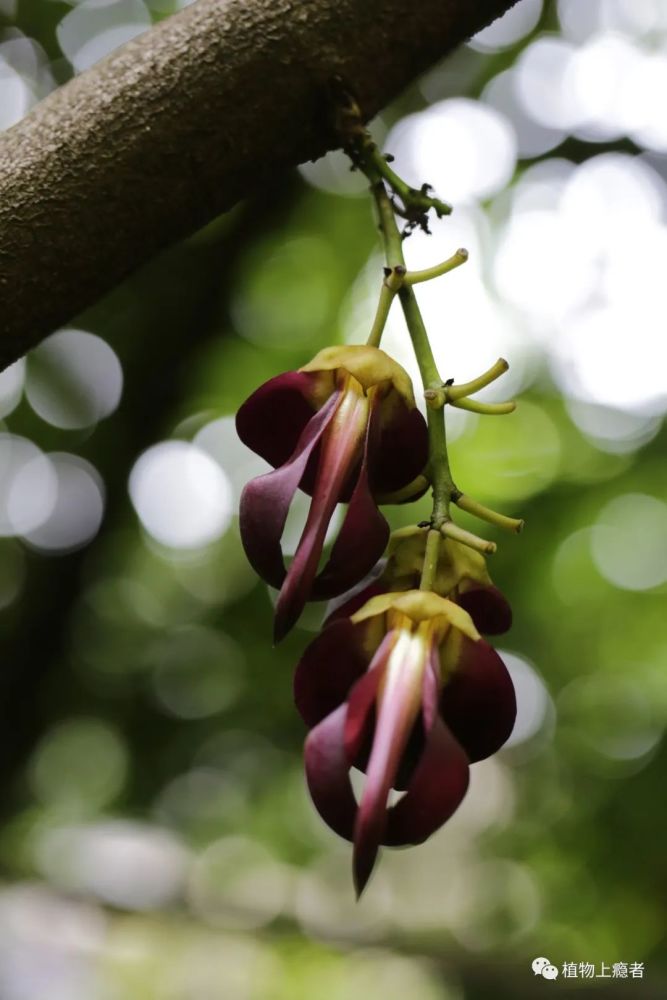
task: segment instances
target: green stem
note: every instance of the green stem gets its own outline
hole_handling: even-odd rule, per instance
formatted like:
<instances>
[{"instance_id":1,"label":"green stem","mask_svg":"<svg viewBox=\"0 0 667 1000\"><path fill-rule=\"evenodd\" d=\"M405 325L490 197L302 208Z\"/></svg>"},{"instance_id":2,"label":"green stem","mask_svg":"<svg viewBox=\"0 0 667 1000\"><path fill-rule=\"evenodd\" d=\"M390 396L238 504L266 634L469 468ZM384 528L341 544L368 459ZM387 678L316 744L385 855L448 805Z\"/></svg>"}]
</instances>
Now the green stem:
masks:
<instances>
[{"instance_id":1,"label":"green stem","mask_svg":"<svg viewBox=\"0 0 667 1000\"><path fill-rule=\"evenodd\" d=\"M451 502L491 523L519 533L524 522L500 514L463 495L454 485L449 464L444 411L445 404L478 413L499 414L512 412L515 403L482 403L469 399L469 394L495 381L508 367L507 361L501 358L487 371L474 380L458 386L443 381L438 371L422 316L412 286L446 273L468 260L468 252L461 248L449 259L435 266L414 272L407 272L396 214L408 219L405 235L418 226L428 233L428 214L432 209L439 217L450 212L451 208L430 194L427 184L418 191L405 183L392 169L364 127L355 101L350 98L347 119L341 130L347 151L354 165L368 177L377 208L387 264L383 286L368 344L378 346L394 296L398 295L420 371L427 408L429 455L421 483L431 482L433 494L433 505L420 584L420 589L432 589L435 580L441 538L451 538L485 554L495 553L496 545L461 528L452 521L449 509ZM420 492L416 481L404 489L403 493ZM396 195L403 203L402 208L391 197Z\"/></svg>"},{"instance_id":2,"label":"green stem","mask_svg":"<svg viewBox=\"0 0 667 1000\"><path fill-rule=\"evenodd\" d=\"M466 398L461 398L457 400L448 400L452 407L483 415L503 415L514 412L517 404L513 401L509 401L502 403L487 403Z\"/></svg>"},{"instance_id":3,"label":"green stem","mask_svg":"<svg viewBox=\"0 0 667 1000\"><path fill-rule=\"evenodd\" d=\"M428 531L425 549L425 552L420 583L420 590L432 590L434 585L437 571L441 537L440 531L436 529L432 529Z\"/></svg>"},{"instance_id":4,"label":"green stem","mask_svg":"<svg viewBox=\"0 0 667 1000\"><path fill-rule=\"evenodd\" d=\"M438 527L449 515L449 505L451 497L456 491L450 470L447 445L444 408L434 409L427 407L427 420L429 436L429 456L428 471L433 489L433 502L432 523ZM421 313L414 293L409 286L404 286L399 292L399 297L419 367L424 389L436 388L443 383L437 368Z\"/></svg>"},{"instance_id":5,"label":"green stem","mask_svg":"<svg viewBox=\"0 0 667 1000\"><path fill-rule=\"evenodd\" d=\"M412 285L433 279L449 272L460 266L468 260L468 251L461 247L449 258L443 262L435 266L417 271L408 271L405 277L405 282Z\"/></svg>"},{"instance_id":6,"label":"green stem","mask_svg":"<svg viewBox=\"0 0 667 1000\"><path fill-rule=\"evenodd\" d=\"M366 139L365 144L365 152L368 158L372 158L376 172L386 182L389 187L401 200L405 209L409 212L412 207L422 211L433 208L438 216L449 215L452 211L451 206L428 194L428 187L426 186L421 190L414 189L398 176L372 140Z\"/></svg>"},{"instance_id":7,"label":"green stem","mask_svg":"<svg viewBox=\"0 0 667 1000\"><path fill-rule=\"evenodd\" d=\"M481 538L449 520L442 525L441 531L444 537L450 538L486 555L494 554L497 548L496 543Z\"/></svg>"},{"instance_id":8,"label":"green stem","mask_svg":"<svg viewBox=\"0 0 667 1000\"><path fill-rule=\"evenodd\" d=\"M451 474L448 456L444 413L443 409L434 410L428 407L427 417L429 440L429 451L428 474L433 490L432 524L439 528L449 517L449 506L452 496L457 492ZM405 264L401 235L397 225L393 208L372 150L366 147L361 149L360 166L370 181L378 212L388 268L394 273L397 269L404 274ZM410 286L403 282L397 292L419 367L424 390L438 388L444 384L437 368L423 319L414 292Z\"/></svg>"},{"instance_id":9,"label":"green stem","mask_svg":"<svg viewBox=\"0 0 667 1000\"><path fill-rule=\"evenodd\" d=\"M523 530L524 524L523 520L510 517L502 514L484 505L465 494L461 494L457 497L453 498L454 503L461 509L487 522L515 533L519 533Z\"/></svg>"},{"instance_id":10,"label":"green stem","mask_svg":"<svg viewBox=\"0 0 667 1000\"><path fill-rule=\"evenodd\" d=\"M383 282L374 321L367 342L369 346L378 347L384 330L395 293L385 282Z\"/></svg>"},{"instance_id":11,"label":"green stem","mask_svg":"<svg viewBox=\"0 0 667 1000\"><path fill-rule=\"evenodd\" d=\"M502 374L508 370L509 366L508 362L504 358L499 358L491 368L475 379L465 383L448 387L447 394L447 401L453 402L474 393L487 386L499 378Z\"/></svg>"}]
</instances>

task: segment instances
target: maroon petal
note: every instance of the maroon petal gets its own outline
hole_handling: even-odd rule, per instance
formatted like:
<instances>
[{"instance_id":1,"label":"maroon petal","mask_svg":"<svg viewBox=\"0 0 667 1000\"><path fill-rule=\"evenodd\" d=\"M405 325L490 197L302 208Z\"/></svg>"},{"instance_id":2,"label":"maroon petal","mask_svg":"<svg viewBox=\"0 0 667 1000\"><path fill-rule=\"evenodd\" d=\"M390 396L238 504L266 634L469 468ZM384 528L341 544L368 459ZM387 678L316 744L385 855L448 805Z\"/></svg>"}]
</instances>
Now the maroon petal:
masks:
<instances>
[{"instance_id":1,"label":"maroon petal","mask_svg":"<svg viewBox=\"0 0 667 1000\"><path fill-rule=\"evenodd\" d=\"M381 430L370 459L371 481L375 494L390 493L402 488L423 472L428 459L428 433L426 424L422 415L416 408L409 408L403 399L391 396L380 401L382 416Z\"/></svg>"},{"instance_id":2,"label":"maroon petal","mask_svg":"<svg viewBox=\"0 0 667 1000\"><path fill-rule=\"evenodd\" d=\"M438 651L434 646L430 652L428 666L424 674L422 698L422 714L424 730L428 735L438 715L439 701L439 681L440 669Z\"/></svg>"},{"instance_id":3,"label":"maroon petal","mask_svg":"<svg viewBox=\"0 0 667 1000\"><path fill-rule=\"evenodd\" d=\"M354 834L353 872L357 894L360 895L372 871L387 822L387 802L390 790L396 784L397 774L416 721L420 714L423 686L423 680L416 676L415 669L424 669L430 673L428 664L422 661L427 653L410 642L406 648L397 645L377 711L371 752L366 771L367 776L360 802ZM383 662L381 678L386 674Z\"/></svg>"},{"instance_id":4,"label":"maroon petal","mask_svg":"<svg viewBox=\"0 0 667 1000\"><path fill-rule=\"evenodd\" d=\"M396 641L396 633L392 632L385 636L375 654L367 671L354 685L348 697L348 708L345 726L345 738L346 754L349 761L355 761L362 747L369 717L375 704L379 685L384 676L388 660Z\"/></svg>"},{"instance_id":5,"label":"maroon petal","mask_svg":"<svg viewBox=\"0 0 667 1000\"><path fill-rule=\"evenodd\" d=\"M307 726L311 728L345 702L354 683L365 674L368 664L368 657L364 652L360 642L360 628L346 618L328 625L306 649L296 669L294 680L294 697L296 706Z\"/></svg>"},{"instance_id":6,"label":"maroon petal","mask_svg":"<svg viewBox=\"0 0 667 1000\"><path fill-rule=\"evenodd\" d=\"M243 545L249 561L257 573L272 586L280 587L285 577L285 569L280 542L290 504L311 455L335 412L338 394L334 394L314 417L308 423L289 462L272 472L251 481L243 490L240 505L240 528Z\"/></svg>"},{"instance_id":7,"label":"maroon petal","mask_svg":"<svg viewBox=\"0 0 667 1000\"><path fill-rule=\"evenodd\" d=\"M389 846L398 846L421 843L445 823L459 806L465 795L469 780L468 758L462 748L443 723L441 719L437 718L428 736L422 757L416 768L406 794L389 810L383 843Z\"/></svg>"},{"instance_id":8,"label":"maroon petal","mask_svg":"<svg viewBox=\"0 0 667 1000\"><path fill-rule=\"evenodd\" d=\"M378 509L371 493L369 481L369 456L378 431L378 409L375 400L367 427L363 459L356 484L340 531L333 546L328 562L315 581L312 590L312 600L329 599L348 590L370 572L381 556L388 542L390 531L388 524Z\"/></svg>"},{"instance_id":9,"label":"maroon petal","mask_svg":"<svg viewBox=\"0 0 667 1000\"><path fill-rule=\"evenodd\" d=\"M510 605L499 589L492 585L487 585L465 580L455 601L470 614L478 630L484 634L491 635L497 635L507 632L512 624L512 610Z\"/></svg>"},{"instance_id":10,"label":"maroon petal","mask_svg":"<svg viewBox=\"0 0 667 1000\"><path fill-rule=\"evenodd\" d=\"M357 809L357 805L349 777L349 768L344 745L344 734L347 705L342 705L321 722L310 732L305 745L305 767L307 783L315 807L326 824L343 838L352 840Z\"/></svg>"},{"instance_id":11,"label":"maroon petal","mask_svg":"<svg viewBox=\"0 0 667 1000\"><path fill-rule=\"evenodd\" d=\"M516 717L516 701L514 689L509 673L500 657L492 647L482 640L474 641L464 636L459 665L446 684L441 694L440 711L442 717L465 750L471 762L482 760L499 750L511 733Z\"/></svg>"},{"instance_id":12,"label":"maroon petal","mask_svg":"<svg viewBox=\"0 0 667 1000\"><path fill-rule=\"evenodd\" d=\"M307 423L314 415L316 408L311 402L316 374L290 371L271 379L258 388L239 409L236 418L237 433L241 441L276 468L284 464L291 456Z\"/></svg>"},{"instance_id":13,"label":"maroon petal","mask_svg":"<svg viewBox=\"0 0 667 1000\"><path fill-rule=\"evenodd\" d=\"M359 560L357 549L364 549L359 543L368 531L372 540L378 534L371 514L381 518L369 494L372 513L365 498L363 462L359 481L354 491L342 528L334 545L329 561L318 580L325 579L321 593L314 582L329 523L344 488L358 460L362 436L364 441L368 439L370 423L364 401L353 397L352 411L346 409L344 419L332 421L327 437L323 441L313 497L304 529L293 560L287 572L275 609L274 638L278 642L296 622L308 599L326 599L347 589L364 576L380 555L390 530L382 518L385 531L381 550L374 549L368 566ZM350 396L341 398L341 406L346 407ZM357 545L351 549L352 535Z\"/></svg>"}]
</instances>

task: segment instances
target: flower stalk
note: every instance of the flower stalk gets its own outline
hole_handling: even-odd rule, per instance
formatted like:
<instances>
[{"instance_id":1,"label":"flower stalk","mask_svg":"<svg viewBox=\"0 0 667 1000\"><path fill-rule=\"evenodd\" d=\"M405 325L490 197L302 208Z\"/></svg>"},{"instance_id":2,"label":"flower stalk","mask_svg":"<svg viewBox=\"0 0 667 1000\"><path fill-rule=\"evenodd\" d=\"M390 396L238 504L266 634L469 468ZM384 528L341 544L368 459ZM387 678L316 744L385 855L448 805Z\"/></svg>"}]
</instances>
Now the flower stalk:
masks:
<instances>
[{"instance_id":1,"label":"flower stalk","mask_svg":"<svg viewBox=\"0 0 667 1000\"><path fill-rule=\"evenodd\" d=\"M449 519L443 523L440 529L443 536L447 537L466 545L471 548L485 555L495 554L497 547L496 543L488 540L483 539L471 532L464 529Z\"/></svg>"},{"instance_id":2,"label":"flower stalk","mask_svg":"<svg viewBox=\"0 0 667 1000\"><path fill-rule=\"evenodd\" d=\"M353 843L353 880L359 898L382 848L421 844L451 817L467 792L470 766L498 751L513 731L517 702L508 669L483 636L504 634L512 624L512 607L489 575L484 557L496 551L496 544L460 527L451 519L451 505L507 530L519 532L524 523L489 509L457 489L450 470L445 422L445 405L485 414L510 413L516 404L478 402L469 396L497 379L508 367L503 358L476 379L458 386L440 376L413 286L441 276L468 260L463 248L433 267L408 272L403 253L403 238L418 227L428 232L429 212L445 216L452 210L432 194L428 184L414 190L395 173L363 127L358 110L352 101L341 112L341 127L352 162L368 177L378 214L386 261L375 317L366 344L326 346L298 370L279 374L260 386L238 409L236 424L240 439L273 468L244 486L239 512L241 538L250 563L265 582L279 591L275 606L274 637L277 642L295 625L308 601L332 600L323 629L302 656L294 677L294 700L309 730L305 746L306 777L313 803L331 829ZM394 299L400 302L421 374L427 419L420 413L409 374L379 346ZM431 487L433 500L431 518L393 534L378 505L415 501ZM287 517L297 490L311 499L294 558L286 561L282 542ZM328 528L339 504L347 508L332 546L326 549ZM367 774L362 793L357 797L349 777L355 768ZM405 795L392 802L391 789ZM396 216L407 222L401 234Z\"/></svg>"},{"instance_id":3,"label":"flower stalk","mask_svg":"<svg viewBox=\"0 0 667 1000\"><path fill-rule=\"evenodd\" d=\"M394 297L399 299L420 371L426 404L429 441L429 460L424 473L433 490L433 504L430 525L434 532L431 543L427 547L421 587L431 579L432 573L428 565L429 555L437 551L441 533L485 554L496 552L495 543L483 539L457 526L451 519L449 506L453 503L488 522L515 532L520 531L523 523L490 510L467 497L462 505L458 501L464 496L454 483L449 461L444 410L445 405L482 415L502 415L512 413L516 407L515 401L491 403L470 399L470 395L491 384L509 368L507 361L501 357L488 370L469 382L458 385L443 380L439 372L413 286L448 273L468 261L468 251L461 247L447 260L429 268L411 272L407 269L403 249L403 238L418 225L428 233L428 211L433 210L439 218L452 210L432 194L427 184L418 190L410 187L397 175L362 125L352 101L346 122L347 151L354 164L368 178L376 207L386 258L385 276L375 317L368 341L373 346L379 345ZM409 221L406 230L401 235L396 219L397 214Z\"/></svg>"},{"instance_id":4,"label":"flower stalk","mask_svg":"<svg viewBox=\"0 0 667 1000\"><path fill-rule=\"evenodd\" d=\"M509 369L509 364L504 358L499 358L488 370L475 379L468 382L457 385L446 386L446 400L452 403L470 395L491 384Z\"/></svg>"},{"instance_id":5,"label":"flower stalk","mask_svg":"<svg viewBox=\"0 0 667 1000\"><path fill-rule=\"evenodd\" d=\"M462 510L503 529L512 533L519 534L523 530L524 524L523 520L514 518L504 515L489 508L470 497L465 494L461 494L453 499L454 503Z\"/></svg>"},{"instance_id":6,"label":"flower stalk","mask_svg":"<svg viewBox=\"0 0 667 1000\"><path fill-rule=\"evenodd\" d=\"M404 208L408 208L415 189L408 189L407 185L394 183L396 176L367 133L363 132L350 149L350 155L369 180L376 206L385 250L387 268L393 273L397 270L405 277L397 292L418 364L425 391L440 389L444 385L435 361L426 329L411 282L405 280L408 274L403 251L401 234L396 221L395 208L385 186L385 180L390 184L393 191L404 201ZM449 464L444 414L441 410L428 407L427 420L429 439L429 459L427 474L433 489L433 507L431 523L437 531L449 517L449 507L452 495L457 491L453 481ZM467 253L458 252L449 260L447 270L460 265L467 259ZM445 272L441 266L431 269L430 278ZM421 204L424 209L429 195L421 192ZM431 199L428 205L438 211L438 199ZM414 272L424 281L424 272Z\"/></svg>"},{"instance_id":7,"label":"flower stalk","mask_svg":"<svg viewBox=\"0 0 667 1000\"><path fill-rule=\"evenodd\" d=\"M440 549L441 533L436 529L431 528L428 532L425 549L425 553L419 589L428 591L432 590L437 573Z\"/></svg>"},{"instance_id":8,"label":"flower stalk","mask_svg":"<svg viewBox=\"0 0 667 1000\"><path fill-rule=\"evenodd\" d=\"M432 267L416 271L407 271L404 278L405 283L412 285L431 280L450 272L467 261L469 256L468 251L464 248L460 248L449 258L443 262Z\"/></svg>"},{"instance_id":9,"label":"flower stalk","mask_svg":"<svg viewBox=\"0 0 667 1000\"><path fill-rule=\"evenodd\" d=\"M485 415L503 415L511 413L516 409L516 404L513 400L501 403L487 403L467 398L462 398L455 401L448 400L453 407L475 413Z\"/></svg>"}]
</instances>

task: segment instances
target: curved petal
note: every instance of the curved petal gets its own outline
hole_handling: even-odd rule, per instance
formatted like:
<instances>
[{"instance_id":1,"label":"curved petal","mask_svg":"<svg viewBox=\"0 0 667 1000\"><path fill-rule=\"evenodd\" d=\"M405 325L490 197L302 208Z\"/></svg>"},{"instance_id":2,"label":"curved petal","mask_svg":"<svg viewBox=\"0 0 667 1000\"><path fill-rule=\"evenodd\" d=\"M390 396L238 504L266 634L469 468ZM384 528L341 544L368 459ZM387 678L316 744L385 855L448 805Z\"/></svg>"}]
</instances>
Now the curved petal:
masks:
<instances>
[{"instance_id":1,"label":"curved petal","mask_svg":"<svg viewBox=\"0 0 667 1000\"><path fill-rule=\"evenodd\" d=\"M369 482L369 456L378 431L377 401L374 399L366 432L364 454L358 478L340 531L333 546L328 562L314 582L311 593L312 600L326 600L345 592L361 580L374 566L384 551L390 534L389 526L377 507L372 495Z\"/></svg>"},{"instance_id":2,"label":"curved petal","mask_svg":"<svg viewBox=\"0 0 667 1000\"><path fill-rule=\"evenodd\" d=\"M353 875L359 895L371 874L387 821L387 803L390 790L395 786L398 771L411 734L420 715L423 690L423 674L429 672L428 653L420 640L409 632L397 630L392 644L388 649L387 662L382 664L382 677L386 678L378 705L371 752L366 771L367 776L360 802L354 833Z\"/></svg>"},{"instance_id":3,"label":"curved petal","mask_svg":"<svg viewBox=\"0 0 667 1000\"><path fill-rule=\"evenodd\" d=\"M396 632L390 632L385 637L375 654L367 671L354 685L349 694L345 730L345 744L348 761L354 761L362 748L368 720L375 703L379 686L384 676L389 657L396 643Z\"/></svg>"},{"instance_id":4,"label":"curved petal","mask_svg":"<svg viewBox=\"0 0 667 1000\"><path fill-rule=\"evenodd\" d=\"M380 432L370 457L370 476L374 494L390 493L403 488L423 472L428 459L428 433L426 423L418 409L408 407L403 399L392 393L380 400L381 413Z\"/></svg>"},{"instance_id":5,"label":"curved petal","mask_svg":"<svg viewBox=\"0 0 667 1000\"><path fill-rule=\"evenodd\" d=\"M497 635L507 632L512 624L512 610L510 604L499 589L493 585L479 584L466 579L459 588L459 593L455 599L457 603L469 613L479 631L484 634L491 635Z\"/></svg>"},{"instance_id":6,"label":"curved petal","mask_svg":"<svg viewBox=\"0 0 667 1000\"><path fill-rule=\"evenodd\" d=\"M428 666L424 674L422 697L422 714L424 730L428 735L438 714L438 708L440 680L440 666L437 648L433 646L429 652Z\"/></svg>"},{"instance_id":7,"label":"curved petal","mask_svg":"<svg viewBox=\"0 0 667 1000\"><path fill-rule=\"evenodd\" d=\"M344 736L346 705L342 705L328 716L310 732L305 745L305 768L308 787L315 807L326 824L343 838L352 840L357 809L357 805L349 777L349 766L344 749Z\"/></svg>"},{"instance_id":8,"label":"curved petal","mask_svg":"<svg viewBox=\"0 0 667 1000\"><path fill-rule=\"evenodd\" d=\"M360 629L347 618L328 624L314 641L309 644L297 666L294 678L294 698L297 709L308 727L313 727L347 700L351 688L359 678L364 676L368 665L368 658L359 639Z\"/></svg>"},{"instance_id":9,"label":"curved petal","mask_svg":"<svg viewBox=\"0 0 667 1000\"><path fill-rule=\"evenodd\" d=\"M373 557L368 565L354 559L360 540L369 527L366 521L372 515L364 503L363 478L363 462L359 482L354 490L343 525L332 551L330 559L318 580L325 579L323 592L319 593L315 577L330 520L343 491L358 463L362 442L367 440L369 434L368 401L354 392L342 392L340 400L340 408L331 422L327 435L323 440L313 496L306 522L293 560L287 572L275 609L274 634L275 642L283 637L296 622L307 600L325 599L346 590L365 575L381 553L373 549ZM357 547L349 553L351 531ZM372 520L369 534L374 537ZM336 576L337 568L341 579L339 585ZM378 516L377 508L372 504L373 512ZM343 563L347 555L350 565ZM389 530L382 518L388 536Z\"/></svg>"},{"instance_id":10,"label":"curved petal","mask_svg":"<svg viewBox=\"0 0 667 1000\"><path fill-rule=\"evenodd\" d=\"M274 471L253 480L247 484L242 493L239 512L241 537L248 560L259 575L274 587L280 587L286 574L280 543L289 507L308 462L310 456L335 413L337 398L335 393L308 423L300 438L296 449L288 462Z\"/></svg>"},{"instance_id":11,"label":"curved petal","mask_svg":"<svg viewBox=\"0 0 667 1000\"><path fill-rule=\"evenodd\" d=\"M388 659L395 643L395 635L390 633L381 647L379 647L367 672L355 685L348 698L348 714L346 722L345 739L347 756L352 765L366 773L373 745L376 720L376 697L379 685L384 675ZM408 736L391 786L400 792L407 787L423 751L425 728L431 726L438 709L438 693L436 677L431 670L432 683L427 697L430 708L425 708L424 719L416 719ZM426 690L427 682L425 674L424 686Z\"/></svg>"},{"instance_id":12,"label":"curved petal","mask_svg":"<svg viewBox=\"0 0 667 1000\"><path fill-rule=\"evenodd\" d=\"M284 464L294 452L300 437L309 420L314 416L316 409L313 399L313 391L317 376L313 373L289 371L273 378L262 385L245 401L237 412L236 421L237 433L242 442L276 468Z\"/></svg>"},{"instance_id":13,"label":"curved petal","mask_svg":"<svg viewBox=\"0 0 667 1000\"><path fill-rule=\"evenodd\" d=\"M442 691L440 701L440 714L456 738L464 748L471 762L482 760L499 750L511 733L516 716L516 701L514 688L508 672L501 658L492 647L483 640L473 641L464 636L462 643L458 667L450 677Z\"/></svg>"},{"instance_id":14,"label":"curved petal","mask_svg":"<svg viewBox=\"0 0 667 1000\"><path fill-rule=\"evenodd\" d=\"M428 736L422 757L416 768L406 793L388 812L386 828L382 843L388 846L398 846L421 843L445 823L459 806L467 790L469 779L468 758L462 748L443 723L441 719L437 718Z\"/></svg>"}]
</instances>

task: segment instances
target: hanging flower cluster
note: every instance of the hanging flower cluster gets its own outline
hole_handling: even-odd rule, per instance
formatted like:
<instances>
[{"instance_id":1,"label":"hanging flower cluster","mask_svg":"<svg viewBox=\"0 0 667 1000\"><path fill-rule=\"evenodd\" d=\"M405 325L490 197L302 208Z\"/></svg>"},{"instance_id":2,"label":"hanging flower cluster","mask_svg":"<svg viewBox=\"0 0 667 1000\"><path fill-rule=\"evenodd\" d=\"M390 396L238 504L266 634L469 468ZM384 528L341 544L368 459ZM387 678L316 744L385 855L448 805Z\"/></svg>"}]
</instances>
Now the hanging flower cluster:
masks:
<instances>
[{"instance_id":1,"label":"hanging flower cluster","mask_svg":"<svg viewBox=\"0 0 667 1000\"><path fill-rule=\"evenodd\" d=\"M449 472L443 407L450 405L483 413L511 413L515 404L485 404L468 397L508 369L502 359L480 377L462 386L442 379L437 370L412 286L451 270L468 259L465 250L427 271L409 272L405 266L395 214L407 219L406 230L426 228L429 209L439 216L450 210L424 187L416 192L397 177L360 124L354 107L343 123L349 155L370 180L388 256L376 317L366 345L327 347L301 369L277 376L259 388L240 408L236 424L241 440L274 467L245 486L240 505L241 534L247 557L258 574L277 591L274 636L277 642L294 626L308 601L334 600L322 631L308 647L295 671L295 703L309 731L305 748L306 776L313 803L330 828L353 843L353 874L358 895L367 884L380 847L422 843L454 813L467 791L470 765L498 751L511 733L516 715L515 691L504 663L482 636L504 633L511 625L511 607L489 577L484 556L496 546L459 527L450 517L454 505L508 530L520 531L522 523L485 507L458 491ZM398 295L423 377L428 425L417 408L411 382L405 370L378 346L392 301ZM379 505L412 501L432 488L433 512L429 521L391 534ZM298 489L310 497L309 511L293 558L287 566L280 544L289 510ZM332 517L339 503L348 507L328 555L323 554ZM349 776L353 767L366 774L362 793L356 797ZM391 805L391 791L404 794Z\"/></svg>"}]
</instances>

